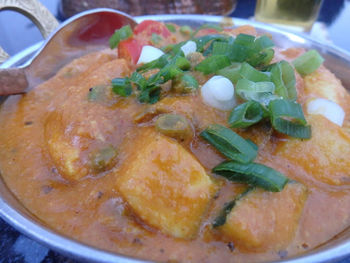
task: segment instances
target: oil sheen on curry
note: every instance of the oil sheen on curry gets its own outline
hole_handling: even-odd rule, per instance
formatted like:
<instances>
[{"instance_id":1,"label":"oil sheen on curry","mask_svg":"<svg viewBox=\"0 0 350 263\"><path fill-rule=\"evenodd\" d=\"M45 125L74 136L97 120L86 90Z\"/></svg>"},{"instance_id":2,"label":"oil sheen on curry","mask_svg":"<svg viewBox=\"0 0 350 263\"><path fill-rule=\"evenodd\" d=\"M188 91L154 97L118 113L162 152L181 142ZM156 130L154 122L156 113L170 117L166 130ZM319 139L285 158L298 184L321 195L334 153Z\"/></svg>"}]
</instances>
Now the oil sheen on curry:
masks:
<instances>
[{"instance_id":1,"label":"oil sheen on curry","mask_svg":"<svg viewBox=\"0 0 350 263\"><path fill-rule=\"evenodd\" d=\"M247 26L231 29L223 29L218 26L203 26L195 31L189 27L144 20L132 30L127 26L116 31L110 40L110 48L78 58L58 71L55 76L23 95L11 96L2 104L0 114L0 170L6 184L29 211L47 225L58 232L86 244L109 251L143 259L166 262L251 262L282 259L303 253L325 243L350 226L350 97L341 83L323 64L323 58L314 50L307 51L299 48L279 49L268 35L258 35L253 27Z\"/></svg>"}]
</instances>

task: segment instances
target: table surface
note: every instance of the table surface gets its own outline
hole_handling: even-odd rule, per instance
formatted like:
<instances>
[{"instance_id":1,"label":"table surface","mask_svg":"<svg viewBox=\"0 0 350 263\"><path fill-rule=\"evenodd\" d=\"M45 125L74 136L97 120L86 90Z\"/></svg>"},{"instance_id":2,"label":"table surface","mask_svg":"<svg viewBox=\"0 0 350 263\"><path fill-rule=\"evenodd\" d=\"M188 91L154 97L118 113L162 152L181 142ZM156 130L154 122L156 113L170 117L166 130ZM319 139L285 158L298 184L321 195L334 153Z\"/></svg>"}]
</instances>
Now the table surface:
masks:
<instances>
[{"instance_id":1,"label":"table surface","mask_svg":"<svg viewBox=\"0 0 350 263\"><path fill-rule=\"evenodd\" d=\"M0 263L73 263L78 262L73 259L68 258L32 240L21 234L1 219L0 220ZM322 8L316 24L311 32L312 36L326 41L330 41L335 45L349 52L350 52L350 37L349 33L350 19L350 0L324 0ZM0 45L11 55L15 54L24 49L36 43L42 39L39 31L30 20L12 11L4 11L0 13ZM230 16L242 18L250 18L254 16L255 0L239 0L235 10ZM61 22L63 19L59 12L59 0L40 0ZM350 258L337 261L337 263L350 263ZM20 41L17 39L20 35Z\"/></svg>"}]
</instances>

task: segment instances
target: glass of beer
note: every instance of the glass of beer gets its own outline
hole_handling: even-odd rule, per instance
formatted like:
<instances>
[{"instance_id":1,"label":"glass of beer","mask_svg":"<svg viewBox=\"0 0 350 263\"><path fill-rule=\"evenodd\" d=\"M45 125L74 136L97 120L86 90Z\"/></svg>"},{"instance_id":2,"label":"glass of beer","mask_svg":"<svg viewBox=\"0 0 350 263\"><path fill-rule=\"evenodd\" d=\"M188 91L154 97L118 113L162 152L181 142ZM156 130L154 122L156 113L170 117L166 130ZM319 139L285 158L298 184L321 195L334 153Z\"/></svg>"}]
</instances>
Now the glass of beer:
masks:
<instances>
[{"instance_id":1,"label":"glass of beer","mask_svg":"<svg viewBox=\"0 0 350 263\"><path fill-rule=\"evenodd\" d=\"M322 0L257 0L255 12L255 19L262 22L267 23L277 24L288 28L293 30L302 31L310 31L318 15L322 2Z\"/></svg>"}]
</instances>

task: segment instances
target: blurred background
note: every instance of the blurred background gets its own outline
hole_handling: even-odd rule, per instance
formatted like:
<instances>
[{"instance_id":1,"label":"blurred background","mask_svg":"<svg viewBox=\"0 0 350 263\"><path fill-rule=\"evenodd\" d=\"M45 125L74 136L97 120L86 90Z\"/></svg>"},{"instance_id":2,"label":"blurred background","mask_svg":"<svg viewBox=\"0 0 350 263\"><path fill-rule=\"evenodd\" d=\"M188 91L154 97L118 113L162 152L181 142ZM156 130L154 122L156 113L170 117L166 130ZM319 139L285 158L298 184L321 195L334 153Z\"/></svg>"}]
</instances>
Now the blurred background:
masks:
<instances>
[{"instance_id":1,"label":"blurred background","mask_svg":"<svg viewBox=\"0 0 350 263\"><path fill-rule=\"evenodd\" d=\"M307 34L323 42L332 43L350 53L350 0L224 0L220 1L180 0L132 0L40 0L50 10L59 21L63 21L78 12L97 7L108 7L115 8L133 15L180 13L192 13L222 15L247 19L252 19L281 26L301 34ZM24 236L0 219L0 263L75 263L76 261L53 251ZM39 31L29 19L12 11L1 11L0 16L0 44L9 54L13 55L43 39ZM336 263L350 263L350 259L345 259Z\"/></svg>"},{"instance_id":2,"label":"blurred background","mask_svg":"<svg viewBox=\"0 0 350 263\"><path fill-rule=\"evenodd\" d=\"M301 31L323 41L331 42L335 45L350 52L350 38L349 34L350 20L350 0L233 0L211 1L190 0L186 1L176 0L167 1L161 0L148 0L146 5L141 5L147 1L137 0L130 1L120 0L40 0L55 16L60 22L76 13L88 9L98 7L113 7L133 15L177 13L198 13L224 15L248 19L254 19L254 13L256 13L255 19L263 22L288 24L287 29L292 30ZM5 10L0 13L0 45L11 55L15 54L27 47L36 43L43 39L39 31L29 19L20 14L10 11ZM293 6L289 6L291 2Z\"/></svg>"}]
</instances>

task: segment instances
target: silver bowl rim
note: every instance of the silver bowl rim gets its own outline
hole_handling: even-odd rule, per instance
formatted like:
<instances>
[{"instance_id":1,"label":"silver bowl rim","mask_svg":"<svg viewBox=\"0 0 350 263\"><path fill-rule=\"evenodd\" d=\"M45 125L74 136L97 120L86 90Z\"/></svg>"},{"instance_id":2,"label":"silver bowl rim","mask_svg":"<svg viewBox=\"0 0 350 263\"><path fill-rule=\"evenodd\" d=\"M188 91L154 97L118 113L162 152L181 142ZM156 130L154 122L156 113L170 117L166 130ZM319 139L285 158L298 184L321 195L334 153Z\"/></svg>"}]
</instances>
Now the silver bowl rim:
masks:
<instances>
[{"instance_id":1,"label":"silver bowl rim","mask_svg":"<svg viewBox=\"0 0 350 263\"><path fill-rule=\"evenodd\" d=\"M81 243L54 231L41 224L36 223L8 204L7 204L0 194L0 216L8 223L25 235L61 253L79 260L83 260L89 262L101 262L144 263L148 261L106 251ZM347 51L333 45L316 40L304 34L298 34L266 24L250 20L237 18L233 17L234 26L239 26L248 24L263 30L283 35L295 43L311 43L318 48L342 58L350 63L350 53ZM328 262L343 258L350 255L350 239L347 239L332 247L319 251L313 251L284 260L273 262L288 263ZM133 17L138 22L148 19L163 21L179 21L183 20L213 23L221 23L223 16L201 15L148 15L146 16ZM9 68L15 66L23 66L27 65L46 42L42 41L27 48L13 56L3 63L0 68ZM116 12L115 10L106 8L99 8L80 13L79 15L88 13L101 12ZM72 17L64 22L64 24L71 22L76 17Z\"/></svg>"}]
</instances>

